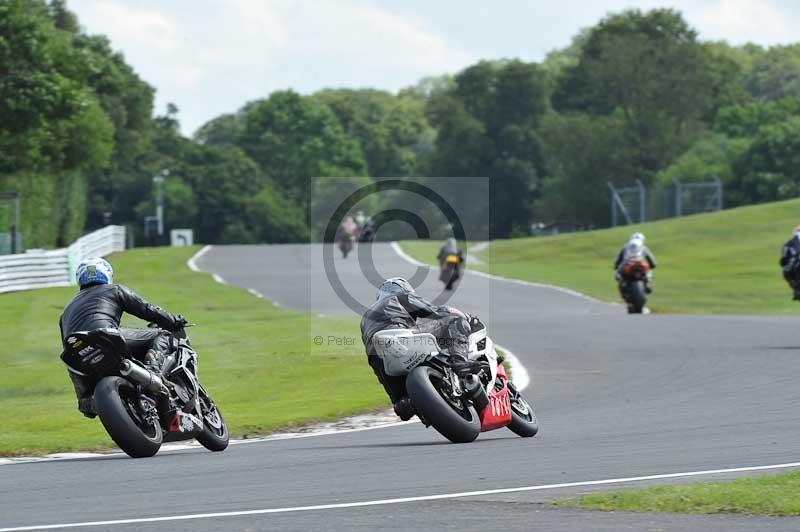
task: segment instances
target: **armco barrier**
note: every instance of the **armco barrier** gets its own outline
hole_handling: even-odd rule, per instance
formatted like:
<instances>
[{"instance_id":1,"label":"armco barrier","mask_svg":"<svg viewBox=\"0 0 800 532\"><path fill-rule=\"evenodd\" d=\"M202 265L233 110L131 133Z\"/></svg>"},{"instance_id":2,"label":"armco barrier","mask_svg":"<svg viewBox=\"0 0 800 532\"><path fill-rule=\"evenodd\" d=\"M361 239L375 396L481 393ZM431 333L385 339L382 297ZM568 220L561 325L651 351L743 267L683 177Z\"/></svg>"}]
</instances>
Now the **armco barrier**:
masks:
<instances>
[{"instance_id":1,"label":"armco barrier","mask_svg":"<svg viewBox=\"0 0 800 532\"><path fill-rule=\"evenodd\" d=\"M126 232L124 226L109 226L81 237L69 247L50 251L40 250L31 250L23 254L0 256L0 293L15 291L75 284L73 273L78 263L87 258L97 256L105 256L125 249Z\"/></svg>"}]
</instances>

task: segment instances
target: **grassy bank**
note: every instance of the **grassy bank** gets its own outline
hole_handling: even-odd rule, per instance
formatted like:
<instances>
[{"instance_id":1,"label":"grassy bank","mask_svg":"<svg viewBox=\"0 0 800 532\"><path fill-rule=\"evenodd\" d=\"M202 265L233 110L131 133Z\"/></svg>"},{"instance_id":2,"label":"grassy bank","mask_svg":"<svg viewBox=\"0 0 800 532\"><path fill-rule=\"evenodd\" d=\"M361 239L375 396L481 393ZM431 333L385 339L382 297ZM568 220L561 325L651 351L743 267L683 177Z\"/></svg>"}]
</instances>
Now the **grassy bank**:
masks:
<instances>
[{"instance_id":1,"label":"grassy bank","mask_svg":"<svg viewBox=\"0 0 800 532\"><path fill-rule=\"evenodd\" d=\"M365 361L356 319L311 319L307 314L280 309L237 288L215 283L209 275L190 272L185 263L197 248L136 249L111 258L118 280L169 311L183 313L198 326L189 330L192 342L199 354L201 380L222 408L233 435L251 435L300 424L361 412L386 405L386 398ZM113 445L97 420L87 420L77 412L73 389L58 356L60 352L58 317L75 290L61 287L0 295L0 422L0 455L17 455L46 452L106 448ZM315 335L324 338L320 346L314 342ZM127 325L142 325L136 320L128 320Z\"/></svg>"},{"instance_id":2,"label":"grassy bank","mask_svg":"<svg viewBox=\"0 0 800 532\"><path fill-rule=\"evenodd\" d=\"M800 471L781 475L743 479L727 482L704 483L596 493L573 499L555 502L555 505L607 511L664 512L708 514L721 513L736 513L781 516L800 516Z\"/></svg>"},{"instance_id":3,"label":"grassy bank","mask_svg":"<svg viewBox=\"0 0 800 532\"><path fill-rule=\"evenodd\" d=\"M790 300L790 292L782 277L778 261L781 245L790 236L792 228L800 222L800 200L791 200L618 228L545 237L493 241L488 249L477 255L485 264L468 266L504 276L565 286L606 301L619 301L613 276L613 259L633 231L642 231L658 261L655 277L656 289L647 304L652 310L660 312L742 314L794 314L800 311L800 305ZM440 242L402 242L404 250L419 260L432 263Z\"/></svg>"}]
</instances>

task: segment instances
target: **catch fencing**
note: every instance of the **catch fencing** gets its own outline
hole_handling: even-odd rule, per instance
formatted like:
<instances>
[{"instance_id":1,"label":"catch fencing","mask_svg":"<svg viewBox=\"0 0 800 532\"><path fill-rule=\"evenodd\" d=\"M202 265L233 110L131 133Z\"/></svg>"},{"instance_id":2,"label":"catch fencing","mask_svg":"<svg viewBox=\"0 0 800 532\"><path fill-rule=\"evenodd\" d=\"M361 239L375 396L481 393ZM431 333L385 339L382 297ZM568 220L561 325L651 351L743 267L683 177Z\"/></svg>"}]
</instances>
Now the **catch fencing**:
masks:
<instances>
[{"instance_id":1,"label":"catch fencing","mask_svg":"<svg viewBox=\"0 0 800 532\"><path fill-rule=\"evenodd\" d=\"M723 186L718 177L712 176L710 180L705 182L683 182L673 179L672 185L662 185L647 187L637 179L635 186L618 187L611 182L607 183L611 193L611 226L635 224L661 219L722 210L723 206Z\"/></svg>"},{"instance_id":2,"label":"catch fencing","mask_svg":"<svg viewBox=\"0 0 800 532\"><path fill-rule=\"evenodd\" d=\"M124 251L126 239L126 227L112 225L86 235L80 238L69 247L55 250L30 250L25 253L0 257L0 293L50 287L75 285L74 270L81 261L90 257L105 256L115 252Z\"/></svg>"}]
</instances>

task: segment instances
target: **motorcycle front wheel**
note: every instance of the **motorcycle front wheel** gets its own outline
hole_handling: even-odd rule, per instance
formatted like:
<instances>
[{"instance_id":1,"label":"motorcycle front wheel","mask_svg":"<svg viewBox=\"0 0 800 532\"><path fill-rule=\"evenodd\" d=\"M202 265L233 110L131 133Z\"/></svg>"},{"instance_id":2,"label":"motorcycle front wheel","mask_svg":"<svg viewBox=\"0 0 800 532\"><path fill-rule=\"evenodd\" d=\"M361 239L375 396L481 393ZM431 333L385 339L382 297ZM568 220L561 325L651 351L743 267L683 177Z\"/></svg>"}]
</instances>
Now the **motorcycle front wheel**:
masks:
<instances>
[{"instance_id":1,"label":"motorcycle front wheel","mask_svg":"<svg viewBox=\"0 0 800 532\"><path fill-rule=\"evenodd\" d=\"M516 388L510 383L508 384L510 397L512 419L508 427L513 432L522 437L533 437L538 433L539 427L538 420L532 407Z\"/></svg>"},{"instance_id":2,"label":"motorcycle front wheel","mask_svg":"<svg viewBox=\"0 0 800 532\"><path fill-rule=\"evenodd\" d=\"M98 415L104 427L113 440L125 453L134 458L150 457L157 453L163 441L163 432L157 416L148 415L141 407L139 394L135 385L120 377L106 377L97 384L94 393L94 400Z\"/></svg>"},{"instance_id":3,"label":"motorcycle front wheel","mask_svg":"<svg viewBox=\"0 0 800 532\"><path fill-rule=\"evenodd\" d=\"M224 450L228 447L229 441L229 435L226 423L219 409L203 389L200 393L200 401L203 414L203 429L201 433L197 435L196 440L207 449L213 452L219 452Z\"/></svg>"},{"instance_id":4,"label":"motorcycle front wheel","mask_svg":"<svg viewBox=\"0 0 800 532\"><path fill-rule=\"evenodd\" d=\"M447 385L442 374L436 369L426 366L418 366L408 376L406 382L406 389L419 415L442 435L453 443L468 443L474 441L480 433L481 425L480 419L474 407L460 398L451 397L448 392Z\"/></svg>"}]
</instances>

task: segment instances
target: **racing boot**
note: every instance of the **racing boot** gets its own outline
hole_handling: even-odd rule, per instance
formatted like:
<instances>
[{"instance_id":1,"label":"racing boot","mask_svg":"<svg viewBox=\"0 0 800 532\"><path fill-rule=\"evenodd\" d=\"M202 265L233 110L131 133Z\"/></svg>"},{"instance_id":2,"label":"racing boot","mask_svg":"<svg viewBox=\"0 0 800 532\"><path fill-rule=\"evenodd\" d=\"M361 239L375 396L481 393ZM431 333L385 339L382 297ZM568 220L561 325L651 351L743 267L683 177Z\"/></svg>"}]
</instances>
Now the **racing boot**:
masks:
<instances>
[{"instance_id":1,"label":"racing boot","mask_svg":"<svg viewBox=\"0 0 800 532\"><path fill-rule=\"evenodd\" d=\"M169 391L166 387L166 382L163 378L165 385L160 392L155 394L156 406L162 425L171 431L175 431L176 424L179 420L177 409L170 399ZM166 358L163 352L155 349L149 349L143 357L143 363L147 369L158 376L162 376L161 368L162 368Z\"/></svg>"},{"instance_id":2,"label":"racing boot","mask_svg":"<svg viewBox=\"0 0 800 532\"><path fill-rule=\"evenodd\" d=\"M478 361L469 360L464 355L451 353L450 358L451 367L456 374L461 377L465 377L469 374L477 374L482 369L483 365Z\"/></svg>"},{"instance_id":3,"label":"racing boot","mask_svg":"<svg viewBox=\"0 0 800 532\"><path fill-rule=\"evenodd\" d=\"M403 421L408 421L416 414L416 410L410 398L408 397L404 397L393 403L393 408L396 415Z\"/></svg>"},{"instance_id":4,"label":"racing boot","mask_svg":"<svg viewBox=\"0 0 800 532\"><path fill-rule=\"evenodd\" d=\"M92 419L97 416L96 409L93 397L89 396L78 399L78 408L81 413L87 418Z\"/></svg>"},{"instance_id":5,"label":"racing boot","mask_svg":"<svg viewBox=\"0 0 800 532\"><path fill-rule=\"evenodd\" d=\"M71 372L67 372L73 384L78 401L78 410L86 417L91 419L96 417L97 413L92 394L93 390L89 383L85 381L83 377Z\"/></svg>"},{"instance_id":6,"label":"racing boot","mask_svg":"<svg viewBox=\"0 0 800 532\"><path fill-rule=\"evenodd\" d=\"M146 368L152 372L160 376L161 374L161 368L165 360L164 354L160 351L153 349L149 349L146 353L143 358L143 362Z\"/></svg>"}]
</instances>

